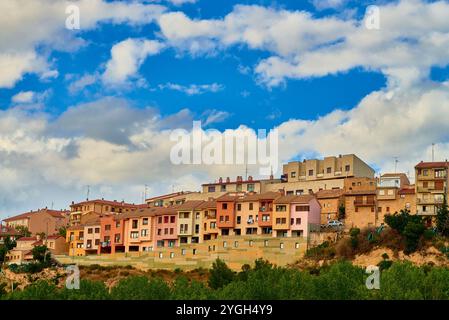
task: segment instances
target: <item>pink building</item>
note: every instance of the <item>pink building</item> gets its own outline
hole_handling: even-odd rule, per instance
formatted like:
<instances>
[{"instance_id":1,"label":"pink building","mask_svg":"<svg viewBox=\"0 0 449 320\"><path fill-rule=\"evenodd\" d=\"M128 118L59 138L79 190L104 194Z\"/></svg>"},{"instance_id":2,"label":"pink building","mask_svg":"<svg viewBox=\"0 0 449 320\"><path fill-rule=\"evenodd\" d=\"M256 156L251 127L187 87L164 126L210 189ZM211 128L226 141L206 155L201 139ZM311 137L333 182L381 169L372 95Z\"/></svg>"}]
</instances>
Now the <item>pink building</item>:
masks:
<instances>
[{"instance_id":1,"label":"pink building","mask_svg":"<svg viewBox=\"0 0 449 320\"><path fill-rule=\"evenodd\" d=\"M178 245L177 222L177 211L176 207L160 207L155 211L155 215L154 220L155 220L154 235L154 247L173 247Z\"/></svg>"},{"instance_id":2,"label":"pink building","mask_svg":"<svg viewBox=\"0 0 449 320\"><path fill-rule=\"evenodd\" d=\"M275 211L273 213L274 220L273 225L273 237L307 237L310 231L319 230L320 224L321 207L317 199L312 195L285 195L274 200Z\"/></svg>"}]
</instances>

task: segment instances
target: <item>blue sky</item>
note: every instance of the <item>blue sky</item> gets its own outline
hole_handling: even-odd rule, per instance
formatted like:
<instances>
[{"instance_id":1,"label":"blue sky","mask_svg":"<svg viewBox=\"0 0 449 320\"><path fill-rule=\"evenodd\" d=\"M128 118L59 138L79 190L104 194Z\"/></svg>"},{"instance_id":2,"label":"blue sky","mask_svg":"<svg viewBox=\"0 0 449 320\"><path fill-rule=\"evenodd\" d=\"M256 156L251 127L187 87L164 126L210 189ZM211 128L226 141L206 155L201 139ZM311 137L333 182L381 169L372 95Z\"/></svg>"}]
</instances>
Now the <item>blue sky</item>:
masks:
<instances>
[{"instance_id":1,"label":"blue sky","mask_svg":"<svg viewBox=\"0 0 449 320\"><path fill-rule=\"evenodd\" d=\"M416 161L429 160L430 145L435 142L437 159L449 158L447 122L449 118L448 86L449 4L444 1L407 0L397 1L307 0L302 1L184 0L132 1L79 0L70 2L46 0L5 0L0 6L14 11L0 22L0 116L0 174L4 177L0 184L0 215L55 203L62 208L70 200L79 200L89 184L94 196L139 202L143 184L149 185L150 195L174 190L197 190L201 182L212 181L221 176L242 174L242 167L172 166L169 160L168 130L191 127L193 120L202 120L205 127L223 131L241 128L278 129L280 133L279 162L309 157L355 153L381 173L393 170L395 156L399 158L399 170L412 173ZM66 6L74 3L80 10L81 30L65 29ZM366 24L368 5L378 5L380 28L370 29ZM257 176L257 167L249 169Z\"/></svg>"}]
</instances>

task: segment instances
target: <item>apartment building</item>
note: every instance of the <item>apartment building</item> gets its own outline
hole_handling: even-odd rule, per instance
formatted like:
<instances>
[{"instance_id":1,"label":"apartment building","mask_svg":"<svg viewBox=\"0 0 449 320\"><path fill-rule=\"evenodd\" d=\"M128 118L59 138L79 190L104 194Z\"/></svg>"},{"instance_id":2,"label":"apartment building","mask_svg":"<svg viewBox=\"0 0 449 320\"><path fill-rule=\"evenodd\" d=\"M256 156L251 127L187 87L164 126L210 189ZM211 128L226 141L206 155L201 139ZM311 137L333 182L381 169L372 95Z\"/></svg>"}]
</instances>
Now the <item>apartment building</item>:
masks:
<instances>
[{"instance_id":1,"label":"apartment building","mask_svg":"<svg viewBox=\"0 0 449 320\"><path fill-rule=\"evenodd\" d=\"M445 161L446 162L424 162L422 161L415 166L415 181L416 203L416 214L427 217L429 221L436 215L438 206L440 206L443 202L444 196L448 197L448 176L449 162Z\"/></svg>"},{"instance_id":2,"label":"apartment building","mask_svg":"<svg viewBox=\"0 0 449 320\"><path fill-rule=\"evenodd\" d=\"M144 252L153 251L155 244L155 217L159 208L153 207L148 208L140 208L128 213L122 214L119 218L124 227L123 235L125 252Z\"/></svg>"},{"instance_id":3,"label":"apartment building","mask_svg":"<svg viewBox=\"0 0 449 320\"><path fill-rule=\"evenodd\" d=\"M84 256L85 254L84 243L84 227L85 226L77 224L79 225L74 225L67 228L66 233L66 242L67 242L69 246L68 251L69 256Z\"/></svg>"},{"instance_id":4,"label":"apartment building","mask_svg":"<svg viewBox=\"0 0 449 320\"><path fill-rule=\"evenodd\" d=\"M372 227L377 225L378 220L377 215L377 207L378 207L376 195L376 189L374 188L370 190L368 189L362 190L350 190L345 193L345 228L348 229L357 227L358 228Z\"/></svg>"},{"instance_id":5,"label":"apartment building","mask_svg":"<svg viewBox=\"0 0 449 320\"><path fill-rule=\"evenodd\" d=\"M200 243L200 229L203 222L203 218L201 214L201 208L198 207L204 202L201 200L194 200L190 201L187 201L180 205L176 207L178 215L177 222L177 232L179 241L179 245L180 244Z\"/></svg>"},{"instance_id":6,"label":"apartment building","mask_svg":"<svg viewBox=\"0 0 449 320\"><path fill-rule=\"evenodd\" d=\"M83 231L84 237L83 242L83 246L85 250L85 255L97 254L100 247L100 242L101 238L100 235L101 225L99 217L95 218L83 224L84 229Z\"/></svg>"},{"instance_id":7,"label":"apartment building","mask_svg":"<svg viewBox=\"0 0 449 320\"><path fill-rule=\"evenodd\" d=\"M379 179L377 186L377 201L378 205L377 210L377 214L378 224L383 224L385 215L389 214L393 214L403 209L409 210L412 214L416 214L416 205L415 186L410 184L410 181L405 173L388 173L382 175Z\"/></svg>"},{"instance_id":8,"label":"apartment building","mask_svg":"<svg viewBox=\"0 0 449 320\"><path fill-rule=\"evenodd\" d=\"M235 214L236 216L234 232L235 235L252 235L260 234L258 226L259 198L257 193L251 193L236 199L236 207Z\"/></svg>"},{"instance_id":9,"label":"apartment building","mask_svg":"<svg viewBox=\"0 0 449 320\"><path fill-rule=\"evenodd\" d=\"M217 208L217 225L220 231L220 236L237 235L234 230L236 225L236 212L237 206L236 204L237 200L241 199L245 196L245 192L231 192L216 198Z\"/></svg>"},{"instance_id":10,"label":"apartment building","mask_svg":"<svg viewBox=\"0 0 449 320\"><path fill-rule=\"evenodd\" d=\"M60 228L68 225L68 218L69 212L64 210L51 210L47 208L43 208L35 211L32 211L20 214L16 216L5 219L3 221L7 227L11 228L15 228L19 226L25 227L30 231L33 236L39 233L44 233L48 235L58 234Z\"/></svg>"},{"instance_id":11,"label":"apartment building","mask_svg":"<svg viewBox=\"0 0 449 320\"><path fill-rule=\"evenodd\" d=\"M321 209L318 201L313 195L286 195L275 199L273 202L275 209L273 213L273 237L307 237L311 230L319 230L320 226L320 214Z\"/></svg>"},{"instance_id":12,"label":"apartment building","mask_svg":"<svg viewBox=\"0 0 449 320\"><path fill-rule=\"evenodd\" d=\"M115 200L111 201L102 199L98 199L94 200L87 200L82 202L76 203L72 202L70 206L70 214L69 225L71 226L83 224L85 220L90 220L92 216L99 216L104 213L125 213L137 208L142 205L129 204L123 201L119 202Z\"/></svg>"},{"instance_id":13,"label":"apartment building","mask_svg":"<svg viewBox=\"0 0 449 320\"><path fill-rule=\"evenodd\" d=\"M164 207L158 208L155 212L155 227L154 244L158 247L173 247L178 245L178 236L177 231L178 223L177 225L178 214L176 206L171 207Z\"/></svg>"},{"instance_id":14,"label":"apartment building","mask_svg":"<svg viewBox=\"0 0 449 320\"><path fill-rule=\"evenodd\" d=\"M259 234L266 235L272 235L273 227L273 216L274 200L282 196L281 192L265 192L257 196L259 203L258 218Z\"/></svg>"},{"instance_id":15,"label":"apartment building","mask_svg":"<svg viewBox=\"0 0 449 320\"><path fill-rule=\"evenodd\" d=\"M105 253L109 253L113 254L117 252L125 252L124 237L124 225L122 216L126 214L112 213L105 213L100 216L100 245L98 248L98 254Z\"/></svg>"},{"instance_id":16,"label":"apartment building","mask_svg":"<svg viewBox=\"0 0 449 320\"><path fill-rule=\"evenodd\" d=\"M217 225L217 216L216 211L217 204L215 200L208 200L200 204L195 210L199 211L203 218L202 222L202 226L200 229L200 238L202 241L218 239L217 238L219 231Z\"/></svg>"},{"instance_id":17,"label":"apartment building","mask_svg":"<svg viewBox=\"0 0 449 320\"><path fill-rule=\"evenodd\" d=\"M260 193L264 192L268 189L272 189L274 185L281 183L282 179L276 179L271 175L269 179L255 179L251 176L244 180L242 176L237 176L236 180L232 181L228 176L225 180L221 176L216 182L212 183L207 183L202 185L202 193L208 196L208 197L217 198L231 192L231 193L240 192L253 193Z\"/></svg>"},{"instance_id":18,"label":"apartment building","mask_svg":"<svg viewBox=\"0 0 449 320\"><path fill-rule=\"evenodd\" d=\"M316 193L316 197L321 207L321 224L327 224L331 220L338 220L340 208L345 205L344 200L344 193L345 193L343 189L337 189L335 190L321 190Z\"/></svg>"},{"instance_id":19,"label":"apartment building","mask_svg":"<svg viewBox=\"0 0 449 320\"><path fill-rule=\"evenodd\" d=\"M176 192L164 195L153 197L145 200L146 204L150 207L161 207L174 206L179 205L187 201L196 200L207 200L210 196L200 192L182 191L180 192Z\"/></svg>"}]
</instances>

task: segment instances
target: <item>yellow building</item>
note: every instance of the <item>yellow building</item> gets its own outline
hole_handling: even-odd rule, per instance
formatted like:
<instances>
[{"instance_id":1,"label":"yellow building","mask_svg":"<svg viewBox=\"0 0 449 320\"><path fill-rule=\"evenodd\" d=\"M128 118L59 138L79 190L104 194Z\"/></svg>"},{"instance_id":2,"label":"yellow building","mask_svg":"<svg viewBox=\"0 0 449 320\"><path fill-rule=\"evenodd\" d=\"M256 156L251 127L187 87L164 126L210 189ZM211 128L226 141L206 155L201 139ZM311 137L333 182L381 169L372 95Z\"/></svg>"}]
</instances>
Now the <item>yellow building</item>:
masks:
<instances>
[{"instance_id":1,"label":"yellow building","mask_svg":"<svg viewBox=\"0 0 449 320\"><path fill-rule=\"evenodd\" d=\"M204 202L201 200L190 200L192 201L187 201L180 205L176 207L178 215L177 222L177 231L179 240L179 244L199 243L201 239L200 235L200 231L203 220L201 213L202 209L198 207Z\"/></svg>"},{"instance_id":2,"label":"yellow building","mask_svg":"<svg viewBox=\"0 0 449 320\"><path fill-rule=\"evenodd\" d=\"M416 203L416 210L417 214L428 218L429 223L436 214L438 206L443 203L444 196L448 197L448 178L449 162L445 161L446 162L421 162L415 166L415 181Z\"/></svg>"},{"instance_id":3,"label":"yellow building","mask_svg":"<svg viewBox=\"0 0 449 320\"><path fill-rule=\"evenodd\" d=\"M69 256L84 256L85 254L84 243L84 226L80 225L75 225L69 227L66 232L66 241L69 245L69 249L68 250Z\"/></svg>"},{"instance_id":4,"label":"yellow building","mask_svg":"<svg viewBox=\"0 0 449 320\"><path fill-rule=\"evenodd\" d=\"M207 240L212 240L217 238L219 231L218 226L217 228L216 209L217 204L215 200L209 200L205 201L196 208L200 213L203 218L202 223L202 227L200 227L200 242Z\"/></svg>"}]
</instances>

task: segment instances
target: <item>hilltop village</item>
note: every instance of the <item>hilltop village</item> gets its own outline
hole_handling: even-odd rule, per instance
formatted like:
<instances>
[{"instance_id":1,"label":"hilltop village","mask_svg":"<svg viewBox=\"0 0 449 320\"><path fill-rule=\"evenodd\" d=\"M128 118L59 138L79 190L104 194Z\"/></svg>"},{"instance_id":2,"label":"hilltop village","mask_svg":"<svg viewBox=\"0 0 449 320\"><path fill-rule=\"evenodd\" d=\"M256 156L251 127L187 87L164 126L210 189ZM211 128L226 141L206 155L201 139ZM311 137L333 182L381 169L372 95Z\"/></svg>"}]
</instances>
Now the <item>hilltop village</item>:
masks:
<instances>
[{"instance_id":1,"label":"hilltop village","mask_svg":"<svg viewBox=\"0 0 449 320\"><path fill-rule=\"evenodd\" d=\"M350 154L287 163L283 165L283 173L280 178L256 179L239 176L235 179L221 177L214 182L202 184L202 192L183 191L145 199L145 204L134 204L112 200L98 199L69 203L70 210L57 211L44 208L9 217L2 221L0 231L0 241L8 237L16 240L17 245L6 255L6 262L19 264L33 260L31 252L34 246L45 245L55 255L78 257L94 255L113 255L121 253L152 253L168 259L180 256L191 257L203 250L204 255L217 250L216 246L242 248L251 256L251 247L270 247L269 241L273 238L278 253L290 246L289 254L303 245L311 245L309 241L323 230L345 232L355 227L359 228L380 226L384 224L384 216L406 209L411 213L423 216L430 226L437 209L447 194L448 162L421 162L415 165L415 180L413 185L405 173L386 173L376 177L373 169L356 155ZM22 235L23 230L27 231L27 236Z\"/></svg>"}]
</instances>

